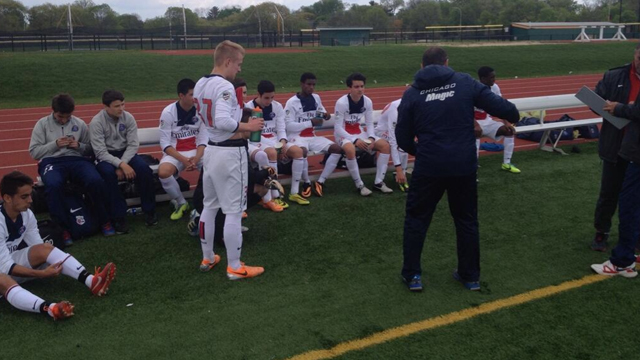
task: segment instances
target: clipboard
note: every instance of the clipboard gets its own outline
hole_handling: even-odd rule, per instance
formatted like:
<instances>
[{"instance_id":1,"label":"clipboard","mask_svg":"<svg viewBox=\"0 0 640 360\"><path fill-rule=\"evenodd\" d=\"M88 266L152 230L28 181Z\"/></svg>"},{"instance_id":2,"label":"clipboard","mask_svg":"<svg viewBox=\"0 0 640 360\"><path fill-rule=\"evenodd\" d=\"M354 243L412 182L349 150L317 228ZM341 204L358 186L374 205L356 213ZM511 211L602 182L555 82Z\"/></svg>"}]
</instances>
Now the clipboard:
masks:
<instances>
[{"instance_id":1,"label":"clipboard","mask_svg":"<svg viewBox=\"0 0 640 360\"><path fill-rule=\"evenodd\" d=\"M617 128L620 129L624 128L630 121L630 120L623 118L618 117L613 115L608 112L603 110L606 101L588 87L587 86L583 86L578 93L575 94L575 97L589 107L593 111L595 112Z\"/></svg>"}]
</instances>

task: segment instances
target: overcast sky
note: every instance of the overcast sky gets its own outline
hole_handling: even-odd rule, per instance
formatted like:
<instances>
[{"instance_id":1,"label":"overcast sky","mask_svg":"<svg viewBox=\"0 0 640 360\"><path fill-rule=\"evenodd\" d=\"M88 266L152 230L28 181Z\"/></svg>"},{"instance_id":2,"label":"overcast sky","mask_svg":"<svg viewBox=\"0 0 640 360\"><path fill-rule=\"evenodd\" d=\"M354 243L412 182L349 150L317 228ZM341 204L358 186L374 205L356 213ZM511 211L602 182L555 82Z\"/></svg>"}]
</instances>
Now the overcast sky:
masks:
<instances>
[{"instance_id":1,"label":"overcast sky","mask_svg":"<svg viewBox=\"0 0 640 360\"><path fill-rule=\"evenodd\" d=\"M197 8L210 8L214 6L221 8L228 6L239 5L243 8L265 2L256 0L185 0L181 1L169 0L109 0L107 1L93 0L97 4L101 4L106 3L115 11L120 14L131 13L136 13L145 19L163 15L168 7L177 6L179 7L183 5L188 8L194 10ZM284 5L293 10L297 10L302 6L310 5L318 0L276 0L275 2ZM47 2L58 5L67 4L74 0L20 0L24 5L29 7L43 4ZM368 4L369 0L348 0L344 3Z\"/></svg>"}]
</instances>

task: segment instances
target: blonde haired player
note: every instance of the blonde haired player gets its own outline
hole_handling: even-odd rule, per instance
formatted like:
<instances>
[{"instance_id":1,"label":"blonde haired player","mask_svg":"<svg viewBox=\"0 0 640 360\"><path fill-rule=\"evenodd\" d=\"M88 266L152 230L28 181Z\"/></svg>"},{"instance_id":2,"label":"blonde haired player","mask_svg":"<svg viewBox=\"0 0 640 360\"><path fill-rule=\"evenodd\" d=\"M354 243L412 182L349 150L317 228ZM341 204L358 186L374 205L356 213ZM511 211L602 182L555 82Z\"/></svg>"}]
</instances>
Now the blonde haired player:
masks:
<instances>
[{"instance_id":1,"label":"blonde haired player","mask_svg":"<svg viewBox=\"0 0 640 360\"><path fill-rule=\"evenodd\" d=\"M189 204L183 196L175 176L185 170L193 170L202 168L201 160L208 140L203 121L197 116L193 98L193 90L196 84L190 79L181 79L177 85L178 101L167 106L162 112L160 118L160 144L164 154L159 164L158 175L161 183L165 191L176 203L175 211L170 216L171 220L179 220L189 209Z\"/></svg>"},{"instance_id":2,"label":"blonde haired player","mask_svg":"<svg viewBox=\"0 0 640 360\"><path fill-rule=\"evenodd\" d=\"M400 149L398 147L395 135L395 131L398 115L398 107L402 99L398 99L386 105L384 109L382 110L380 118L375 128L375 135L388 141L390 146L391 157L395 168L395 179L401 191L408 191L408 185L406 177L406 173L408 162L408 154Z\"/></svg>"},{"instance_id":3,"label":"blonde haired player","mask_svg":"<svg viewBox=\"0 0 640 360\"><path fill-rule=\"evenodd\" d=\"M224 240L228 258L227 277L231 280L254 277L264 273L264 268L244 265L240 260L242 245L241 220L243 212L247 206L248 170L247 142L243 137L243 132L261 131L265 123L262 119L252 118L246 123L241 123L242 109L239 105L234 87L231 82L241 70L245 52L241 45L228 41L224 41L216 47L214 54L214 66L211 74L200 79L196 84L194 91L194 98L198 113L204 122L209 138L203 160L203 179L204 207L200 219L200 235L203 259L199 268L203 271L208 271L220 261L220 257L213 252L216 213L220 210L226 215L224 227Z\"/></svg>"}]
</instances>

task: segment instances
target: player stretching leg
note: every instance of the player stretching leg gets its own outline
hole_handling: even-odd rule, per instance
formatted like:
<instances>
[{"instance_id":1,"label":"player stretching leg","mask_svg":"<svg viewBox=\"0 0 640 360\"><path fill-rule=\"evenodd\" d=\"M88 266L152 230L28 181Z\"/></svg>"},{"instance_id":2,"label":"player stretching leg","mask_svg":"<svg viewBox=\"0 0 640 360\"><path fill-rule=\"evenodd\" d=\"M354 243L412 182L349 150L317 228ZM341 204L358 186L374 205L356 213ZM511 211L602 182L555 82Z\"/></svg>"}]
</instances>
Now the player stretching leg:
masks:
<instances>
[{"instance_id":1,"label":"player stretching leg","mask_svg":"<svg viewBox=\"0 0 640 360\"><path fill-rule=\"evenodd\" d=\"M215 218L218 211L222 210L226 217L224 227L224 240L228 258L227 277L231 280L254 277L264 273L264 268L244 265L240 260L242 246L241 219L247 204L248 170L247 142L243 137L242 132L262 130L264 121L253 117L246 123L241 123L242 109L239 105L234 87L231 82L240 71L245 53L243 47L230 41L224 41L216 47L214 54L214 66L211 74L200 79L196 84L194 91L194 98L199 114L204 121L209 139L203 159L203 179L204 207L200 220L200 235L203 258L200 268L213 268L221 259L214 252Z\"/></svg>"},{"instance_id":2,"label":"player stretching leg","mask_svg":"<svg viewBox=\"0 0 640 360\"><path fill-rule=\"evenodd\" d=\"M17 309L30 312L47 314L55 320L65 319L74 315L74 307L69 301L47 302L18 285L35 278L44 278L55 277L62 273L77 280L89 288L94 295L101 296L106 294L116 272L116 266L109 262L103 269L97 268L94 275L89 274L83 265L72 256L44 242L40 236L35 216L29 208L32 202L33 180L25 174L15 171L4 176L0 183L0 192L4 202L0 207L0 292L9 303Z\"/></svg>"},{"instance_id":3,"label":"player stretching leg","mask_svg":"<svg viewBox=\"0 0 640 360\"><path fill-rule=\"evenodd\" d=\"M178 220L189 210L189 206L181 191L175 176L185 170L189 171L202 168L201 162L208 139L203 122L197 117L193 99L193 89L196 83L189 79L182 79L177 86L179 100L167 106L162 112L160 119L160 144L164 154L159 164L158 175L165 192L177 203L175 210L170 216L171 220Z\"/></svg>"},{"instance_id":4,"label":"player stretching leg","mask_svg":"<svg viewBox=\"0 0 640 360\"><path fill-rule=\"evenodd\" d=\"M390 156L390 147L388 142L375 135L373 121L373 103L364 93L366 77L359 73L352 73L345 81L350 92L337 100L335 107L335 113L336 117L334 126L335 138L342 148L345 154L347 167L356 186L362 196L369 196L372 192L365 187L360 175L356 155L356 150L369 152L378 151L378 155L374 188L384 193L394 192L383 183ZM325 178L321 177L315 184L316 193L322 194ZM364 117L366 125L366 133L362 128L360 124Z\"/></svg>"},{"instance_id":5,"label":"player stretching leg","mask_svg":"<svg viewBox=\"0 0 640 360\"><path fill-rule=\"evenodd\" d=\"M482 136L486 136L498 141L504 137L504 148L502 169L511 173L517 174L521 172L518 168L511 163L511 159L514 151L515 145L513 126L505 122L493 120L484 110L475 108L475 119L477 123L482 129ZM496 77L494 69L483 65L478 71L479 81L490 87L493 93L499 96L502 96L499 86L495 82ZM479 153L480 143L479 137L476 141L477 152Z\"/></svg>"},{"instance_id":6,"label":"player stretching leg","mask_svg":"<svg viewBox=\"0 0 640 360\"><path fill-rule=\"evenodd\" d=\"M328 152L330 155L326 163L320 178L325 179L334 171L341 157L342 149L327 138L315 135L314 127L322 124L324 120L329 120L332 116L327 113L318 95L314 93L316 82L316 76L311 73L303 73L300 80L301 86L301 91L289 99L285 106L285 119L287 134L291 145L295 145L303 150L302 158L293 156L290 201L303 205L309 204L308 198L311 194L311 186L308 175L308 163L306 157L307 151L320 152ZM298 195L300 180L304 180L302 193Z\"/></svg>"}]
</instances>

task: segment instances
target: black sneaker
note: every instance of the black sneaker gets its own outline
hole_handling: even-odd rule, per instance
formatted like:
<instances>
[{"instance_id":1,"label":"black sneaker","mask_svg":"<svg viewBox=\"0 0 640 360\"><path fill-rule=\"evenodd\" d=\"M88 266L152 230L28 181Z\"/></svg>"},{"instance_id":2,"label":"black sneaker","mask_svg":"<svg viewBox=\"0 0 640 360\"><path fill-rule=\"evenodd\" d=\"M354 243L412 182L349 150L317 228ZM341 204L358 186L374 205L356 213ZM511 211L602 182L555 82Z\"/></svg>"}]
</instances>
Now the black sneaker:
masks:
<instances>
[{"instance_id":1,"label":"black sneaker","mask_svg":"<svg viewBox=\"0 0 640 360\"><path fill-rule=\"evenodd\" d=\"M609 236L609 233L597 232L596 232L595 236L590 246L592 250L596 251L605 252L607 251L607 244Z\"/></svg>"},{"instance_id":2,"label":"black sneaker","mask_svg":"<svg viewBox=\"0 0 640 360\"><path fill-rule=\"evenodd\" d=\"M122 219L115 220L113 223L113 227L116 233L117 234L121 235L123 234L127 234L129 231L126 221L123 217Z\"/></svg>"},{"instance_id":3,"label":"black sneaker","mask_svg":"<svg viewBox=\"0 0 640 360\"><path fill-rule=\"evenodd\" d=\"M154 226L158 224L158 218L155 212L154 210L154 212L145 214L145 222L147 226Z\"/></svg>"}]
</instances>

